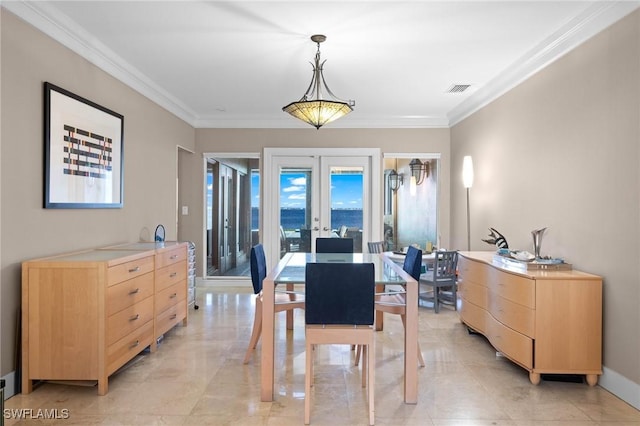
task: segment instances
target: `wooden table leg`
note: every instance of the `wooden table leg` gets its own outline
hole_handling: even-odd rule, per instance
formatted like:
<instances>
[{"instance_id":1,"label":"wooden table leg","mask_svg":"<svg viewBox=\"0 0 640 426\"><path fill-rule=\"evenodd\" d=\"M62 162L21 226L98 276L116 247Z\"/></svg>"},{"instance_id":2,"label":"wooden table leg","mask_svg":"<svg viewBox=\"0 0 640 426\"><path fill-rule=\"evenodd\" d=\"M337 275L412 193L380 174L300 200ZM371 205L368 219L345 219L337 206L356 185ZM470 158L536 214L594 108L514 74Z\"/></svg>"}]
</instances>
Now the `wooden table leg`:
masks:
<instances>
[{"instance_id":1,"label":"wooden table leg","mask_svg":"<svg viewBox=\"0 0 640 426\"><path fill-rule=\"evenodd\" d=\"M293 330L294 326L293 317L294 319L294 314L293 310L287 310L286 313L286 329L289 330ZM286 290L289 291L293 291L294 289L294 285L292 284L287 284L286 286ZM295 300L295 295L290 294L290 300Z\"/></svg>"},{"instance_id":2,"label":"wooden table leg","mask_svg":"<svg viewBox=\"0 0 640 426\"><path fill-rule=\"evenodd\" d=\"M418 358L418 347L417 343L418 335L418 283L411 278L407 280L406 289L406 315L405 338L405 350L404 389L405 403L410 404L417 404L417 394L418 384L417 380Z\"/></svg>"},{"instance_id":3,"label":"wooden table leg","mask_svg":"<svg viewBox=\"0 0 640 426\"><path fill-rule=\"evenodd\" d=\"M382 331L384 326L384 313L381 311L376 311L375 316L375 330L378 331ZM381 293L385 291L385 286L383 285L376 285L376 290L375 288L376 293Z\"/></svg>"},{"instance_id":4,"label":"wooden table leg","mask_svg":"<svg viewBox=\"0 0 640 426\"><path fill-rule=\"evenodd\" d=\"M274 314L275 288L272 276L268 276L263 282L263 303L261 363L261 401L268 402L274 400Z\"/></svg>"}]
</instances>

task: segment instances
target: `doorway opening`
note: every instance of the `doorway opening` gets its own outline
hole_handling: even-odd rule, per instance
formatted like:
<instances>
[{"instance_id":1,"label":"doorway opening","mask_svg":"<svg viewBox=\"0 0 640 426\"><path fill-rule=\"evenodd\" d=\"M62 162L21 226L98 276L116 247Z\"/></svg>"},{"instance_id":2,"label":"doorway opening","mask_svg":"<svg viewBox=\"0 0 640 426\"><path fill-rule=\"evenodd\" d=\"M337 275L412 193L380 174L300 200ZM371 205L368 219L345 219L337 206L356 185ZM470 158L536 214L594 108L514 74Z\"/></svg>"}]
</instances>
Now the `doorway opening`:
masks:
<instances>
[{"instance_id":1,"label":"doorway opening","mask_svg":"<svg viewBox=\"0 0 640 426\"><path fill-rule=\"evenodd\" d=\"M206 277L239 277L245 279L250 276L249 254L251 247L259 242L260 185L259 158L249 155L245 157L237 156L230 157L211 155L205 155L205 169L206 230L205 228L206 264Z\"/></svg>"},{"instance_id":2,"label":"doorway opening","mask_svg":"<svg viewBox=\"0 0 640 426\"><path fill-rule=\"evenodd\" d=\"M440 154L385 154L384 161L384 213L383 217L385 250L398 251L411 245L418 246L424 251L430 251L441 247L441 240L438 228L438 209L440 158ZM411 163L417 164L417 160L422 164L420 177L416 166L412 175ZM396 178L390 178L394 173Z\"/></svg>"}]
</instances>

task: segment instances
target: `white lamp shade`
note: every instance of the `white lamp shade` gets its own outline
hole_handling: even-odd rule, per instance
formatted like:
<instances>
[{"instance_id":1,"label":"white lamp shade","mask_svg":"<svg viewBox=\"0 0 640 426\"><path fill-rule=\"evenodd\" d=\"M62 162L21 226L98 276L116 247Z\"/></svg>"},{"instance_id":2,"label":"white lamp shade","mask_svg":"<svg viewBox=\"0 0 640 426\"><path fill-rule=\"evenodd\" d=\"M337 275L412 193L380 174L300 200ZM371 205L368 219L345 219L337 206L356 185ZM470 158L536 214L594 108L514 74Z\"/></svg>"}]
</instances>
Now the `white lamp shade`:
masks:
<instances>
[{"instance_id":1,"label":"white lamp shade","mask_svg":"<svg viewBox=\"0 0 640 426\"><path fill-rule=\"evenodd\" d=\"M474 176L473 162L471 156L465 156L463 159L463 165L462 172L463 184L465 188L470 188L473 186Z\"/></svg>"}]
</instances>

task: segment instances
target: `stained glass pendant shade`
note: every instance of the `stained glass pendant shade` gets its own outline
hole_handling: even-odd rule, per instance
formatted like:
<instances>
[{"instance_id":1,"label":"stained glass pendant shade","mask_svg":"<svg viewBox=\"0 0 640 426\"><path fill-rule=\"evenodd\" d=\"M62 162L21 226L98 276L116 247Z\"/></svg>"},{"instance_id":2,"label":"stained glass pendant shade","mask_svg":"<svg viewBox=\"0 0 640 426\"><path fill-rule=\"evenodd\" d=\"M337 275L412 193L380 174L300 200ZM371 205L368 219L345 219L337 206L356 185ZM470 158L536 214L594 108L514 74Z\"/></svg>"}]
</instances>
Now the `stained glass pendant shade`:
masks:
<instances>
[{"instance_id":1,"label":"stained glass pendant shade","mask_svg":"<svg viewBox=\"0 0 640 426\"><path fill-rule=\"evenodd\" d=\"M310 85L302 98L283 107L283 111L315 127L318 129L324 125L344 116L352 111L355 104L354 100L345 101L337 98L328 87L323 75L323 68L324 62L320 62L320 44L326 40L325 35L312 35L311 40L317 44L318 48L313 66L313 76Z\"/></svg>"}]
</instances>

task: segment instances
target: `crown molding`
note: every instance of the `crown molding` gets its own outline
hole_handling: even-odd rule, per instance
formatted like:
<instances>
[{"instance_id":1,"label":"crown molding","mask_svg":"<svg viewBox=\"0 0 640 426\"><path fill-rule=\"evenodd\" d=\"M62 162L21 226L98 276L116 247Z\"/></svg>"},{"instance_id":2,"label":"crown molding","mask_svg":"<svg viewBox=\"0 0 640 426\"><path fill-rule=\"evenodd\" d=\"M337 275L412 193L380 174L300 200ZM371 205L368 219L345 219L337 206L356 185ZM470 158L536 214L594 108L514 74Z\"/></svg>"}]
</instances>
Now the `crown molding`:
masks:
<instances>
[{"instance_id":1,"label":"crown molding","mask_svg":"<svg viewBox=\"0 0 640 426\"><path fill-rule=\"evenodd\" d=\"M617 21L632 12L640 6L640 1L598 1L593 4L582 13L569 21L552 35L532 49L526 54L485 85L474 92L471 96L451 110L448 115L448 123L450 128L482 108L556 60Z\"/></svg>"},{"instance_id":2,"label":"crown molding","mask_svg":"<svg viewBox=\"0 0 640 426\"><path fill-rule=\"evenodd\" d=\"M141 72L135 68L90 34L78 26L71 28L66 25L68 18L59 12L46 1L32 2L21 0L1 1L1 6L90 62L120 81L188 123L193 126L195 121L196 113L156 84Z\"/></svg>"},{"instance_id":3,"label":"crown molding","mask_svg":"<svg viewBox=\"0 0 640 426\"><path fill-rule=\"evenodd\" d=\"M535 47L491 81L479 88L465 100L452 109L445 117L416 116L412 117L360 117L354 115L330 124L333 128L445 128L453 126L496 99L560 57L640 6L640 0L627 1L596 1L581 14L574 18L548 38ZM195 128L302 128L306 126L287 116L278 115L258 117L237 116L211 117L199 117L195 112L124 60L102 43L78 26L71 28L67 26L68 19L45 1L33 2L24 0L0 1L0 5L36 28L165 109Z\"/></svg>"}]
</instances>

